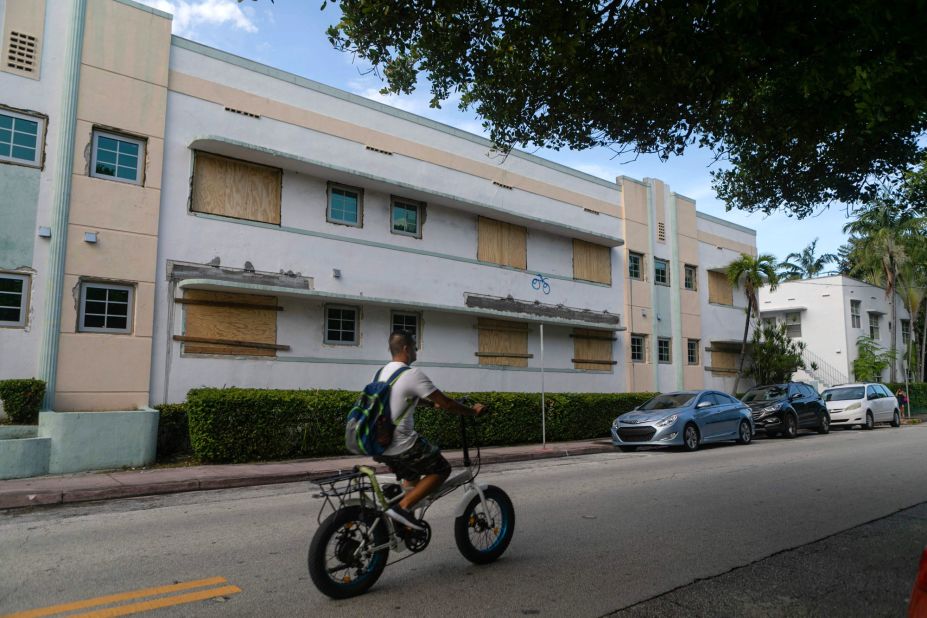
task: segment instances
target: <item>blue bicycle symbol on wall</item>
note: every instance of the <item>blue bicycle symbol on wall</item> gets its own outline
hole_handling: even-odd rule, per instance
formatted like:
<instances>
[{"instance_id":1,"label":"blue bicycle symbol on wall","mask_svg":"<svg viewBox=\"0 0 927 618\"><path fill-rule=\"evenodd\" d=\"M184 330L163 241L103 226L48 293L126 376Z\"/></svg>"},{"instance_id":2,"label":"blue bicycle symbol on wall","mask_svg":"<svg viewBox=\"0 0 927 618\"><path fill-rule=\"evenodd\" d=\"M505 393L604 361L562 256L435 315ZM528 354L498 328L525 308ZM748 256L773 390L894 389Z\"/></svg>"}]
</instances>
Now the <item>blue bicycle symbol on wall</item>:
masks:
<instances>
[{"instance_id":1,"label":"blue bicycle symbol on wall","mask_svg":"<svg viewBox=\"0 0 927 618\"><path fill-rule=\"evenodd\" d=\"M549 294L551 290L549 279L538 273L531 282L532 289L538 290L543 289L544 294Z\"/></svg>"}]
</instances>

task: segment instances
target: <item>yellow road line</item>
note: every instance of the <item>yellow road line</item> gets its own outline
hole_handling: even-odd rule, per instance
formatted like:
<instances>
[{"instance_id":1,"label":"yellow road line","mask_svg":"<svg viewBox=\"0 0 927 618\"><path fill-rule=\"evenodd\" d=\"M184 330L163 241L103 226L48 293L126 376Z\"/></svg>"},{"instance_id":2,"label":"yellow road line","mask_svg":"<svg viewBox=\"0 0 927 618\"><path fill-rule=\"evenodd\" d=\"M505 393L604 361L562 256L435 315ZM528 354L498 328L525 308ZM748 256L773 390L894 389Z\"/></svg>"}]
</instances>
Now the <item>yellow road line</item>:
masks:
<instances>
[{"instance_id":1,"label":"yellow road line","mask_svg":"<svg viewBox=\"0 0 927 618\"><path fill-rule=\"evenodd\" d=\"M224 587L208 589L181 595L163 597L158 599L93 611L85 613L71 615L67 618L107 618L154 610L166 607L199 601L220 596L235 594L242 591L237 586L229 585Z\"/></svg>"},{"instance_id":2,"label":"yellow road line","mask_svg":"<svg viewBox=\"0 0 927 618\"><path fill-rule=\"evenodd\" d=\"M68 603L60 604L38 609L29 610L7 615L0 618L38 618L55 614L128 600L198 588L228 582L223 576L205 579L120 593Z\"/></svg>"}]
</instances>

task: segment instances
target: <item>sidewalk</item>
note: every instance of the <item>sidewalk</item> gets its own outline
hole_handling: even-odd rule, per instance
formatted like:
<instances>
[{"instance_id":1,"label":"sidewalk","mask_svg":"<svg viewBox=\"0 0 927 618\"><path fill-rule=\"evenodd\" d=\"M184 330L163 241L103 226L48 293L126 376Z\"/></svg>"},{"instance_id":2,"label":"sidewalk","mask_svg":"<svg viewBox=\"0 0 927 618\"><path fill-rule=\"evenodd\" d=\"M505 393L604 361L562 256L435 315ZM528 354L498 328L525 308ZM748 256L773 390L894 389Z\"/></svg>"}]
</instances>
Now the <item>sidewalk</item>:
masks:
<instances>
[{"instance_id":1,"label":"sidewalk","mask_svg":"<svg viewBox=\"0 0 927 618\"><path fill-rule=\"evenodd\" d=\"M0 481L0 510L45 505L61 504L192 491L243 487L303 481L330 476L350 469L357 464L372 464L369 458L347 456L293 461L249 464L213 465L107 472L96 472ZM507 447L488 447L482 449L482 463L487 464L584 455L615 451L608 438L583 441L549 443L544 450L538 444ZM462 453L458 450L450 450L443 453L454 467L462 464ZM386 467L378 466L377 472L386 472ZM471 449L471 457L475 456L475 449Z\"/></svg>"}]
</instances>

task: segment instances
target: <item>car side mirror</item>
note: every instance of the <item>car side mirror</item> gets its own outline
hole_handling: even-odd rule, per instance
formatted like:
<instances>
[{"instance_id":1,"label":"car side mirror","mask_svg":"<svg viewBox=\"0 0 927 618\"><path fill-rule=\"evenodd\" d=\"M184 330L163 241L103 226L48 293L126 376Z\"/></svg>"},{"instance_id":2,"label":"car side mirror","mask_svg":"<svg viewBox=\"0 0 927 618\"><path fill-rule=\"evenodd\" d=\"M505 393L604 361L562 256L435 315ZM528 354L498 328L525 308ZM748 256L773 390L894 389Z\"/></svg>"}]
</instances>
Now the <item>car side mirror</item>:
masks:
<instances>
[{"instance_id":1,"label":"car side mirror","mask_svg":"<svg viewBox=\"0 0 927 618\"><path fill-rule=\"evenodd\" d=\"M873 400L877 398L875 394L873 393L869 393L867 396L867 400Z\"/></svg>"},{"instance_id":2,"label":"car side mirror","mask_svg":"<svg viewBox=\"0 0 927 618\"><path fill-rule=\"evenodd\" d=\"M790 401L791 400L794 400L802 397L801 393L796 392L789 396Z\"/></svg>"},{"instance_id":3,"label":"car side mirror","mask_svg":"<svg viewBox=\"0 0 927 618\"><path fill-rule=\"evenodd\" d=\"M697 404L696 409L701 409L705 408L710 407L714 404L708 401L704 401Z\"/></svg>"}]
</instances>

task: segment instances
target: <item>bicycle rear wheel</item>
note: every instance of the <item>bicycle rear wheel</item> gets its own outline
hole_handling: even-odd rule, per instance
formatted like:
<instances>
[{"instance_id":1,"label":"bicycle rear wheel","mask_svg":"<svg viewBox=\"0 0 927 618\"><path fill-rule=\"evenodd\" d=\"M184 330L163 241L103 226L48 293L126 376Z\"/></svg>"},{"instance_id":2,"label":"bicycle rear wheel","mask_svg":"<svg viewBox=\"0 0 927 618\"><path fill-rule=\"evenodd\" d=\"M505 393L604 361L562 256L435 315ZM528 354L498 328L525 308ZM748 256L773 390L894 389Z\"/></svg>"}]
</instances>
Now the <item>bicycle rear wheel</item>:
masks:
<instances>
[{"instance_id":1,"label":"bicycle rear wheel","mask_svg":"<svg viewBox=\"0 0 927 618\"><path fill-rule=\"evenodd\" d=\"M485 564L496 560L505 552L513 537L515 522L514 508L510 499L504 491L495 486L488 486L483 492L486 505L485 511L479 496L474 496L460 516L455 519L455 538L458 549L465 558L476 564Z\"/></svg>"},{"instance_id":2,"label":"bicycle rear wheel","mask_svg":"<svg viewBox=\"0 0 927 618\"><path fill-rule=\"evenodd\" d=\"M308 566L310 577L319 591L335 599L350 598L364 593L377 581L386 566L389 552L388 548L375 552L370 552L366 548L383 545L388 542L388 532L383 524L373 526L379 520L375 512L354 506L338 510L323 521L311 542L308 554Z\"/></svg>"}]
</instances>

